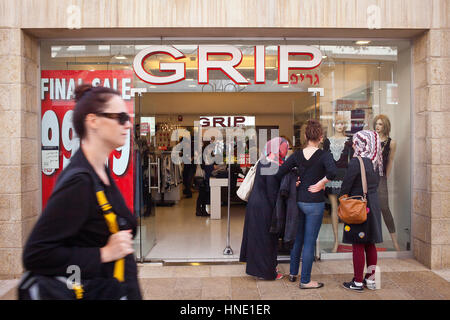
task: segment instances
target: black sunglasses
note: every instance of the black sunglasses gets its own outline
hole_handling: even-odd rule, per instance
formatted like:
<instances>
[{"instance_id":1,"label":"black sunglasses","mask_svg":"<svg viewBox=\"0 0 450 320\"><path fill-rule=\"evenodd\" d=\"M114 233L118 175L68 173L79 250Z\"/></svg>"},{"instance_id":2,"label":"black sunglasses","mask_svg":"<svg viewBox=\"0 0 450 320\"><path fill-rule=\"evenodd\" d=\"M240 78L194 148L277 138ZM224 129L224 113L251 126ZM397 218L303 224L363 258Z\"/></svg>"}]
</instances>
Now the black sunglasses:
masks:
<instances>
[{"instance_id":1,"label":"black sunglasses","mask_svg":"<svg viewBox=\"0 0 450 320\"><path fill-rule=\"evenodd\" d=\"M130 121L130 116L129 114L125 112L115 113L107 113L103 112L101 113L96 113L97 115L111 119L113 119L117 120L120 125L125 125L127 121Z\"/></svg>"}]
</instances>

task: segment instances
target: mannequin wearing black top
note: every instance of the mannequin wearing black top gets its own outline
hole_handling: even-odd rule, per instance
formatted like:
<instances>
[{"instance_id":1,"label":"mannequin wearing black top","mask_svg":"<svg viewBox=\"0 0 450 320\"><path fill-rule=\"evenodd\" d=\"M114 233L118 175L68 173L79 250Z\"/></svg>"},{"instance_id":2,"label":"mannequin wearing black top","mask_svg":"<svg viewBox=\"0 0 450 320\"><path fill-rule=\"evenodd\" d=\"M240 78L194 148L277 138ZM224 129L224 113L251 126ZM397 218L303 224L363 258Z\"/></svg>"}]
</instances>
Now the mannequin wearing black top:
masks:
<instances>
[{"instance_id":1,"label":"mannequin wearing black top","mask_svg":"<svg viewBox=\"0 0 450 320\"><path fill-rule=\"evenodd\" d=\"M339 245L338 234L338 195L339 195L343 179L347 170L349 159L351 157L352 145L351 139L345 135L346 127L346 123L344 119L336 119L334 127L335 129L335 135L324 140L323 150L331 152L337 168L337 174L334 180L326 184L326 195L327 195L331 205L331 218L334 237L334 245L332 249L333 254L337 251Z\"/></svg>"}]
</instances>

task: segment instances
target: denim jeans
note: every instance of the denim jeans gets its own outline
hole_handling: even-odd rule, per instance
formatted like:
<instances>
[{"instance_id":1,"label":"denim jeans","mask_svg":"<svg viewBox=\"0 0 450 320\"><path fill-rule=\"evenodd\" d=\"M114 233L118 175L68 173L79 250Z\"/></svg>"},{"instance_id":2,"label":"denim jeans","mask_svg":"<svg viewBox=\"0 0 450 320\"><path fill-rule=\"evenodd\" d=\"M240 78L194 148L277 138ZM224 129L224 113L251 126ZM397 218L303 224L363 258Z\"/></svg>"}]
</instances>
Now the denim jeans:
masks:
<instances>
[{"instance_id":1,"label":"denim jeans","mask_svg":"<svg viewBox=\"0 0 450 320\"><path fill-rule=\"evenodd\" d=\"M324 202L318 203L312 203L298 202L297 204L299 208L305 215L305 219L304 230L302 230L300 225L294 245L290 253L290 275L298 275L300 259L303 250L301 278L301 283L308 284L311 280L311 274L312 264L314 260L314 251L316 242L322 222L324 209Z\"/></svg>"}]
</instances>

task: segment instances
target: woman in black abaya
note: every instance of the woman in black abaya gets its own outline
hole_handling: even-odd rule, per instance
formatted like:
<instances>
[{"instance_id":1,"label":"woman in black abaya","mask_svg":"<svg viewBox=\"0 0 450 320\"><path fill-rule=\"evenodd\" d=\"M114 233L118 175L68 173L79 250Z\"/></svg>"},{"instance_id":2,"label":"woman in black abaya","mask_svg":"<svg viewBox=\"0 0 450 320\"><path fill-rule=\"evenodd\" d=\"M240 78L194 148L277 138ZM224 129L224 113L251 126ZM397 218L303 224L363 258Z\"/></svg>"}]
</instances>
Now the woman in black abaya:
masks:
<instances>
[{"instance_id":1,"label":"woman in black abaya","mask_svg":"<svg viewBox=\"0 0 450 320\"><path fill-rule=\"evenodd\" d=\"M266 145L264 159L258 162L256 172L253 188L248 201L245 218L243 236L240 254L240 262L247 262L246 273L253 276L267 280L282 279L282 274L277 272L276 268L277 262L277 252L278 236L269 232L280 183L275 175L283 161L288 151L289 145L285 139L278 137L269 141Z\"/></svg>"}]
</instances>

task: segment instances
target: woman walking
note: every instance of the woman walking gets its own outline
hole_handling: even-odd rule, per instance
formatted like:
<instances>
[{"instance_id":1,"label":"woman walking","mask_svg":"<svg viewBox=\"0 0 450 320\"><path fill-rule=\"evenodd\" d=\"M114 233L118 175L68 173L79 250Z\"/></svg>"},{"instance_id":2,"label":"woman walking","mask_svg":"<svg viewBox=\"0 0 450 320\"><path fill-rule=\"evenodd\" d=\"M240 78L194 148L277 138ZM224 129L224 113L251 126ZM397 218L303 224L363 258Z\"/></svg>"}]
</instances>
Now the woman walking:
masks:
<instances>
[{"instance_id":1,"label":"woman walking","mask_svg":"<svg viewBox=\"0 0 450 320\"><path fill-rule=\"evenodd\" d=\"M80 148L73 156L70 163L59 177L54 191L30 235L23 252L23 261L25 269L37 275L54 277L59 276L67 277L68 267L76 266L80 269L81 284L88 284L83 288L85 299L122 299L125 295L127 299L141 299L132 239L136 235L137 221L128 208L105 163L112 151L126 143L131 125L126 105L119 92L109 88L91 86L86 84L75 88L76 102L73 114L74 129L81 141ZM110 203L100 207L105 201ZM118 259L120 264L116 266Z\"/></svg>"},{"instance_id":2,"label":"woman walking","mask_svg":"<svg viewBox=\"0 0 450 320\"><path fill-rule=\"evenodd\" d=\"M290 274L289 280L295 283L299 270L300 258L303 252L300 288L305 289L321 288L325 285L311 280L311 271L314 258L314 251L316 242L322 222L324 209L324 194L325 184L330 181L335 177L337 169L331 154L318 148L323 139L323 130L321 124L315 120L308 120L305 132L307 143L306 147L302 150L297 151L281 166L277 175L279 179L290 170L295 167L299 169L300 182L297 192L297 203L300 210L304 213L305 219L304 225L300 224L294 246L291 251Z\"/></svg>"},{"instance_id":3,"label":"woman walking","mask_svg":"<svg viewBox=\"0 0 450 320\"><path fill-rule=\"evenodd\" d=\"M265 157L266 161L260 161L257 166L253 189L249 198L245 218L243 236L240 254L240 262L247 262L246 273L253 276L267 280L282 279L282 274L277 273L277 252L278 236L269 232L276 203L280 183L275 174L287 153L289 147L288 142L284 139L278 137L269 141L266 145Z\"/></svg>"},{"instance_id":4,"label":"woman walking","mask_svg":"<svg viewBox=\"0 0 450 320\"><path fill-rule=\"evenodd\" d=\"M382 235L380 205L377 190L380 177L383 173L383 162L379 135L374 131L364 130L356 133L353 137L353 147L355 151L354 156L349 163L348 168L342 184L340 195L357 196L363 196L360 164L357 156L361 157L363 161L365 169L367 184L367 206L368 210L367 219L363 224L344 224L343 243L352 244L354 272L354 277L352 281L343 283L344 288L362 293L364 284L369 289L375 289L375 282L373 278L377 261L377 252L375 244L383 242ZM364 278L364 269L366 260L368 272Z\"/></svg>"}]
</instances>

